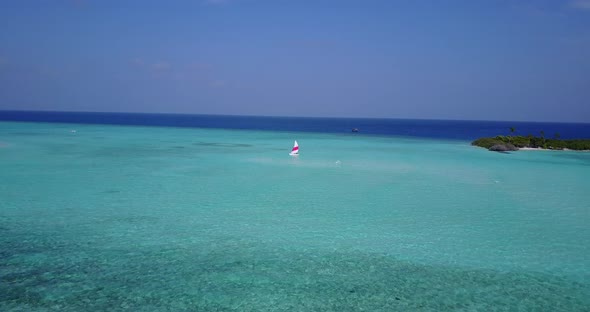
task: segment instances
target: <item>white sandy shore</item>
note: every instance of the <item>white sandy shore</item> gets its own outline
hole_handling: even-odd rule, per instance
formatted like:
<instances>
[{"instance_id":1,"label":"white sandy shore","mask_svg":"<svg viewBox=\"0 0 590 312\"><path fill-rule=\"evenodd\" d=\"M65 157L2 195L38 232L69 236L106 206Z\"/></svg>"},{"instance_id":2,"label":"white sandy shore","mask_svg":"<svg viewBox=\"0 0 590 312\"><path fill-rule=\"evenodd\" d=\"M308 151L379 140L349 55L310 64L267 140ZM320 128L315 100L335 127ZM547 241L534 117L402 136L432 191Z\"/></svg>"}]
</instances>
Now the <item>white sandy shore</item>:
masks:
<instances>
[{"instance_id":1,"label":"white sandy shore","mask_svg":"<svg viewBox=\"0 0 590 312\"><path fill-rule=\"evenodd\" d=\"M521 147L523 148L518 148L518 150L529 151L566 151L585 152L589 152L590 150L582 150L576 151L578 150L573 150L565 148L561 150L555 149L534 148L526 147Z\"/></svg>"},{"instance_id":2,"label":"white sandy shore","mask_svg":"<svg viewBox=\"0 0 590 312\"><path fill-rule=\"evenodd\" d=\"M537 148L525 147L521 147L523 148L518 148L518 150L535 151L551 151L551 149Z\"/></svg>"}]
</instances>

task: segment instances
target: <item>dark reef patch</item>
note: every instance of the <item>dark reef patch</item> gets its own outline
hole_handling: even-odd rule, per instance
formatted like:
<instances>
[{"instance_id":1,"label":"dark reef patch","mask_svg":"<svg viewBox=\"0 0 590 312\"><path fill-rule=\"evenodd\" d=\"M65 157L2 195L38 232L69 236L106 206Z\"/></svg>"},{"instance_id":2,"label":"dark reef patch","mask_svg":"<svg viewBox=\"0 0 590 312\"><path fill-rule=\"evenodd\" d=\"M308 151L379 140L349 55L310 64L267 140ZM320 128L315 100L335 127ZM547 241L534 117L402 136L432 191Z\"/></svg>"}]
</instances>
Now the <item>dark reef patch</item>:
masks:
<instances>
[{"instance_id":1,"label":"dark reef patch","mask_svg":"<svg viewBox=\"0 0 590 312\"><path fill-rule=\"evenodd\" d=\"M110 190L106 190L101 192L101 194L116 194L121 193L121 190L111 189Z\"/></svg>"},{"instance_id":2,"label":"dark reef patch","mask_svg":"<svg viewBox=\"0 0 590 312\"><path fill-rule=\"evenodd\" d=\"M196 142L192 144L198 146L215 147L219 147L238 148L242 148L250 147L254 146L249 144L235 143L228 143L210 142Z\"/></svg>"}]
</instances>

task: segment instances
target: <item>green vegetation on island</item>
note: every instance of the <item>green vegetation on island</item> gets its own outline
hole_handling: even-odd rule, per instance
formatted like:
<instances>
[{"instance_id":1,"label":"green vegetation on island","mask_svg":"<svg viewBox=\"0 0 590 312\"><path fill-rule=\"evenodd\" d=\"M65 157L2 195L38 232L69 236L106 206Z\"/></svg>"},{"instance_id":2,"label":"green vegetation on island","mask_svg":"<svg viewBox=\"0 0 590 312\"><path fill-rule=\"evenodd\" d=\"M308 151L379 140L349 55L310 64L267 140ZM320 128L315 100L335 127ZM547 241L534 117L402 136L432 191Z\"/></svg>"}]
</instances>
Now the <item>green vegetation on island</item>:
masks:
<instances>
[{"instance_id":1,"label":"green vegetation on island","mask_svg":"<svg viewBox=\"0 0 590 312\"><path fill-rule=\"evenodd\" d=\"M538 148L556 150L562 150L566 149L573 150L590 150L590 139L579 139L561 140L559 133L556 133L552 139L545 138L545 134L544 131L540 131L541 137L536 137L532 135L522 136L514 136L515 129L511 126L510 131L511 135L506 136L500 135L493 137L480 138L472 142L471 145L485 148L492 151L514 151L520 148Z\"/></svg>"}]
</instances>

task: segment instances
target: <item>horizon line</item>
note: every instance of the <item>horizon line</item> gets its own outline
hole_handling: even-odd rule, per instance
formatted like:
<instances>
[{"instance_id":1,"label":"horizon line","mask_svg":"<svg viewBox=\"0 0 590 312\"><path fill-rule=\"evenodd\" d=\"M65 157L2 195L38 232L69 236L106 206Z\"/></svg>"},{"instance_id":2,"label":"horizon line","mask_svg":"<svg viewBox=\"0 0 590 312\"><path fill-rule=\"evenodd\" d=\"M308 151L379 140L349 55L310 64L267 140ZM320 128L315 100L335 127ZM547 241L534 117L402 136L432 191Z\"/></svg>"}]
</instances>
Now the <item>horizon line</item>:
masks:
<instances>
[{"instance_id":1,"label":"horizon line","mask_svg":"<svg viewBox=\"0 0 590 312\"><path fill-rule=\"evenodd\" d=\"M132 112L96 111L76 111L46 110L26 110L4 109L0 109L0 113L5 112L21 112L25 113L29 112L34 113L76 113L99 114L126 114L149 115L173 115L177 116L181 115L192 116L207 116L230 117L252 117L275 118L289 118L312 119L347 119L370 120L415 120L438 121L451 121L474 122L489 122L540 123L571 124L586 124L590 125L590 121L585 122L577 121L537 121L515 120L497 120L475 119L432 118L421 118L399 117L361 117L309 116L294 116L276 115L230 114L217 114L195 113L182 113L160 112Z\"/></svg>"}]
</instances>

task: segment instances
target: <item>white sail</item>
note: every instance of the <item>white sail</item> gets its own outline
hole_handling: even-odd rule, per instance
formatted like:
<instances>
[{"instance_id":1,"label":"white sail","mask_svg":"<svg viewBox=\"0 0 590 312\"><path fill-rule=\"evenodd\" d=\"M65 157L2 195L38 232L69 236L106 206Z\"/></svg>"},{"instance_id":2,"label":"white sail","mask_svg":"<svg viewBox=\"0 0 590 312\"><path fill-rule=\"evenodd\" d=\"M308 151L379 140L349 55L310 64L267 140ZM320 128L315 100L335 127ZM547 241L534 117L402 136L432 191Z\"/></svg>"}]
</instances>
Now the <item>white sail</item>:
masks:
<instances>
[{"instance_id":1,"label":"white sail","mask_svg":"<svg viewBox=\"0 0 590 312\"><path fill-rule=\"evenodd\" d=\"M292 150L289 154L289 155L294 156L298 155L299 153L299 149L297 141L295 141Z\"/></svg>"}]
</instances>

